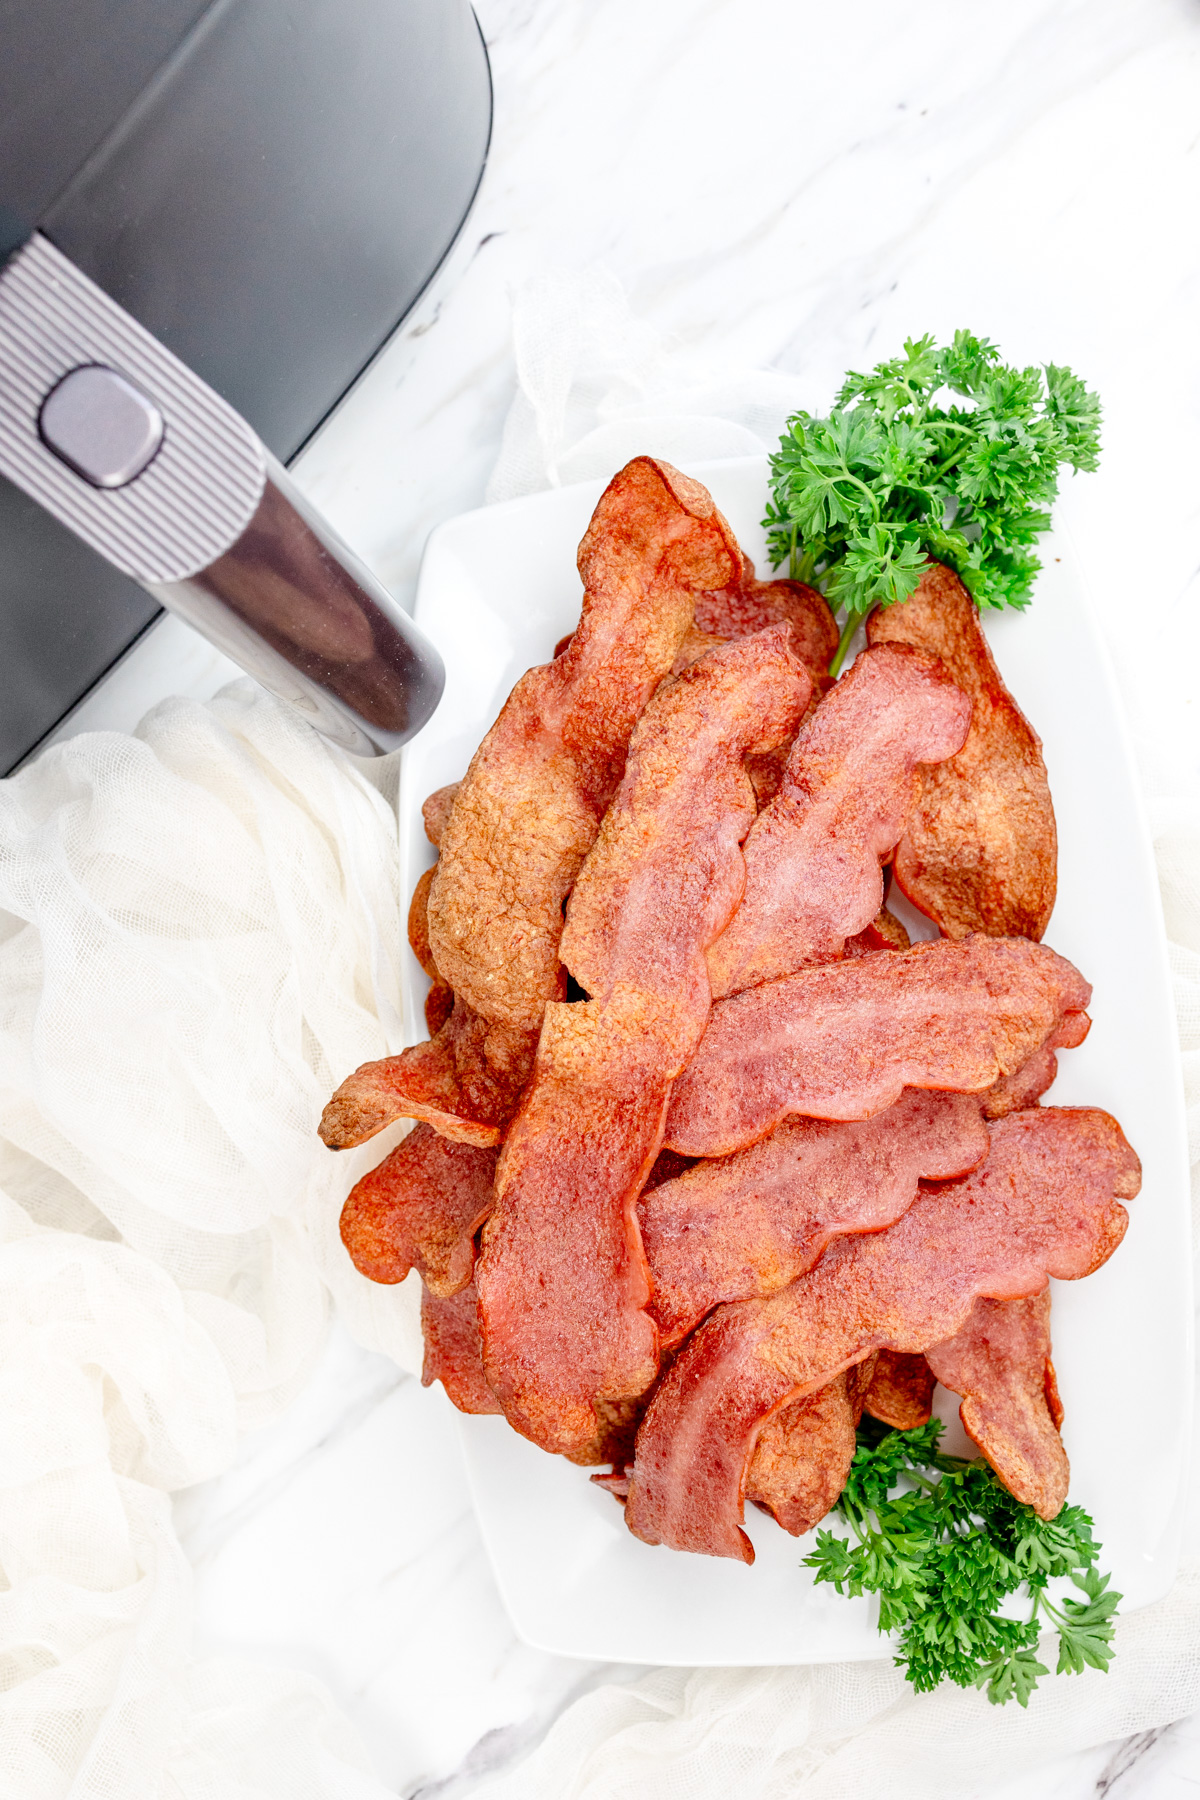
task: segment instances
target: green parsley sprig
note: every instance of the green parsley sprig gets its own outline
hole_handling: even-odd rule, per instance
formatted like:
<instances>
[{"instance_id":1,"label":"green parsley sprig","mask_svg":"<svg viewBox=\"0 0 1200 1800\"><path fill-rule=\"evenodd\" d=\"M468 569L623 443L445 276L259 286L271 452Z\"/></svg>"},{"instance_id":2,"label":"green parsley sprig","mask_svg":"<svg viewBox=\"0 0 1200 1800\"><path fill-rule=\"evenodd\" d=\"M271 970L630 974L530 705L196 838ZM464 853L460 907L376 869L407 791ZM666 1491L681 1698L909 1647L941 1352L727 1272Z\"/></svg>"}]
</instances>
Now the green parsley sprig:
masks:
<instances>
[{"instance_id":1,"label":"green parsley sprig","mask_svg":"<svg viewBox=\"0 0 1200 1800\"><path fill-rule=\"evenodd\" d=\"M941 1421L907 1432L893 1431L864 1418L851 1472L837 1509L851 1526L852 1540L822 1529L805 1564L844 1595L879 1594L881 1632L898 1632L897 1664L918 1691L930 1691L946 1678L963 1687L982 1687L996 1705L1015 1698L1023 1707L1047 1668L1037 1657L1039 1633L1053 1627L1059 1637L1058 1673L1079 1673L1087 1666L1106 1671L1112 1656L1113 1618L1121 1598L1095 1568L1099 1552L1088 1513L1068 1505L1049 1523L1010 1495L983 1459L969 1461L940 1453ZM1067 1576L1083 1598L1050 1599L1048 1583ZM1029 1609L1024 1616L1000 1610L1004 1600L1022 1593Z\"/></svg>"},{"instance_id":2,"label":"green parsley sprig","mask_svg":"<svg viewBox=\"0 0 1200 1800\"><path fill-rule=\"evenodd\" d=\"M1065 366L1009 368L989 341L959 330L949 347L937 347L932 336L906 340L903 355L846 378L827 419L800 411L789 420L771 464L771 496L765 521L773 565L821 589L845 621L831 673L837 673L857 624L875 607L909 598L930 558L956 570L979 606L1026 606L1040 562L1031 546L1048 528L1061 465L1092 471L1099 461L1100 400ZM970 404L935 404L947 390Z\"/></svg>"}]
</instances>

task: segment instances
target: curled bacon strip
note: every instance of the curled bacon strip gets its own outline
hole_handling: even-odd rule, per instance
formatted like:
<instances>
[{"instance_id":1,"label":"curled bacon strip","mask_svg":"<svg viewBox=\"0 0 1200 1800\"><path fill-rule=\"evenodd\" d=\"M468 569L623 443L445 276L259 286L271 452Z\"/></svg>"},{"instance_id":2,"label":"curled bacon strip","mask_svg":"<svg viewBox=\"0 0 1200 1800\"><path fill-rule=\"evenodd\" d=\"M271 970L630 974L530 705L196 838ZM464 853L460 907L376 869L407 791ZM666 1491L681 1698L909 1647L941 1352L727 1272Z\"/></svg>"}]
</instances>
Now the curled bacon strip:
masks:
<instances>
[{"instance_id":1,"label":"curled bacon strip","mask_svg":"<svg viewBox=\"0 0 1200 1800\"><path fill-rule=\"evenodd\" d=\"M762 1139L788 1112L841 1120L868 1117L894 1103L904 1086L974 1092L1013 1072L1042 1046L1082 1041L1091 989L1074 966L1045 947L1020 939L975 938L916 944L907 950L869 955L806 970L733 996L714 1006L702 1042L673 1095L664 1142L684 1155L724 1155Z\"/></svg>"},{"instance_id":2,"label":"curled bacon strip","mask_svg":"<svg viewBox=\"0 0 1200 1800\"><path fill-rule=\"evenodd\" d=\"M398 1118L424 1119L446 1138L483 1147L496 1146L530 1076L537 1034L492 1024L456 998L452 1013L436 1038L406 1049L400 1055L363 1065L342 1083L324 1110L319 1130L323 1142L332 1149L350 1148L370 1138Z\"/></svg>"},{"instance_id":3,"label":"curled bacon strip","mask_svg":"<svg viewBox=\"0 0 1200 1800\"><path fill-rule=\"evenodd\" d=\"M949 936L957 938L972 932L1042 938L1056 899L1057 828L1039 739L1007 690L983 635L976 607L958 579L948 568L933 564L908 602L877 610L867 623L870 644L905 643L940 659L952 679L974 702L971 731L958 753L926 772L923 790L895 856L895 876L903 892Z\"/></svg>"},{"instance_id":4,"label":"curled bacon strip","mask_svg":"<svg viewBox=\"0 0 1200 1800\"><path fill-rule=\"evenodd\" d=\"M785 738L804 709L811 684L788 647L788 628L779 626L711 652L658 692L634 732L624 779L572 894L562 944L563 960L591 1000L547 1006L533 1081L507 1136L497 1175L497 1209L485 1227L478 1273L487 1375L515 1427L546 1448L571 1454L595 1435L594 1399L620 1400L643 1392L658 1368L657 1332L644 1311L650 1290L633 1206L658 1153L669 1089L702 1033L710 1004L704 953L737 904L744 877L739 845L756 813L742 759L747 751Z\"/></svg>"},{"instance_id":5,"label":"curled bacon strip","mask_svg":"<svg viewBox=\"0 0 1200 1800\"><path fill-rule=\"evenodd\" d=\"M760 815L745 842L746 888L740 908L707 956L715 999L789 973L809 963L840 958L846 939L865 929L879 913L884 895L881 861L899 841L921 788L921 765L941 760L961 748L968 731L972 706L935 661L898 645L864 652L822 701L793 744L780 791Z\"/></svg>"},{"instance_id":6,"label":"curled bacon strip","mask_svg":"<svg viewBox=\"0 0 1200 1800\"><path fill-rule=\"evenodd\" d=\"M779 622L791 626L791 647L809 673L817 692L828 684L828 667L837 648L839 632L828 604L820 593L800 582L786 579L758 581L752 561L742 555L735 580L721 591L697 594L695 605L695 629L699 633L726 640L750 635Z\"/></svg>"},{"instance_id":7,"label":"curled bacon strip","mask_svg":"<svg viewBox=\"0 0 1200 1800\"><path fill-rule=\"evenodd\" d=\"M840 1240L811 1272L773 1297L720 1307L688 1342L659 1387L639 1432L626 1515L629 1528L646 1541L751 1561L754 1553L740 1526L746 1470L759 1430L772 1412L825 1386L837 1373L882 1348L918 1353L960 1332L978 1298L1013 1299L1041 1292L1048 1276L1075 1280L1105 1263L1124 1235L1128 1217L1118 1198L1132 1198L1140 1186L1140 1165L1113 1118L1098 1110L1033 1108L991 1126L991 1152L981 1169L925 1194L888 1230Z\"/></svg>"},{"instance_id":8,"label":"curled bacon strip","mask_svg":"<svg viewBox=\"0 0 1200 1800\"><path fill-rule=\"evenodd\" d=\"M441 1299L453 1296L470 1282L474 1263L474 1235L492 1209L496 1151L450 1141L421 1123L375 1168L354 1186L343 1207L340 1226L342 1239L357 1269L372 1281L399 1283L415 1266L430 1292Z\"/></svg>"},{"instance_id":9,"label":"curled bacon strip","mask_svg":"<svg viewBox=\"0 0 1200 1800\"><path fill-rule=\"evenodd\" d=\"M925 1352L931 1372L945 1387L963 1396L959 1414L964 1427L1011 1493L1047 1520L1055 1517L1066 1501L1070 1467L1059 1433L1062 1415L1051 1358L1049 1290L1030 1297L1012 1300L980 1299L957 1334Z\"/></svg>"},{"instance_id":10,"label":"curled bacon strip","mask_svg":"<svg viewBox=\"0 0 1200 1800\"><path fill-rule=\"evenodd\" d=\"M436 1038L453 1011L454 997L449 985L442 980L432 956L429 943L427 913L428 896L435 870L431 867L418 878L410 904L407 922L408 940L414 955L432 983L424 1005L426 1023L431 1039Z\"/></svg>"},{"instance_id":11,"label":"curled bacon strip","mask_svg":"<svg viewBox=\"0 0 1200 1800\"><path fill-rule=\"evenodd\" d=\"M421 808L425 833L429 841L436 847L440 847L442 836L460 786L458 781L436 790L427 797Z\"/></svg>"},{"instance_id":12,"label":"curled bacon strip","mask_svg":"<svg viewBox=\"0 0 1200 1800\"><path fill-rule=\"evenodd\" d=\"M634 1201L656 1154L669 1087L670 1035L667 1022L636 994L622 993L607 1001L548 1006L531 1090L509 1131L496 1178L497 1207L484 1229L478 1270L487 1371L511 1424L545 1449L572 1455L595 1435L594 1398L626 1398L643 1391L657 1372L657 1343L653 1324L643 1310L649 1293L641 1249L630 1217Z\"/></svg>"},{"instance_id":13,"label":"curled bacon strip","mask_svg":"<svg viewBox=\"0 0 1200 1800\"><path fill-rule=\"evenodd\" d=\"M729 1158L703 1161L644 1196L638 1210L654 1291L651 1309L666 1345L676 1344L718 1303L774 1293L813 1266L836 1236L880 1229L894 1222L917 1196L919 1178L947 1178L964 1174L987 1156L989 1140L977 1100L963 1094L933 1094L908 1088L892 1106L869 1120L842 1124L806 1118L785 1121L768 1138Z\"/></svg>"},{"instance_id":14,"label":"curled bacon strip","mask_svg":"<svg viewBox=\"0 0 1200 1800\"><path fill-rule=\"evenodd\" d=\"M735 538L705 489L662 462L640 456L620 471L603 494L578 553L585 590L580 624L566 648L551 663L522 675L474 757L440 833L441 855L429 902L430 942L441 977L480 1015L514 1029L537 1031L546 1001L561 997L559 950L563 905L622 775L630 733L660 680L669 672L692 621L696 593L727 585L741 562Z\"/></svg>"},{"instance_id":15,"label":"curled bacon strip","mask_svg":"<svg viewBox=\"0 0 1200 1800\"><path fill-rule=\"evenodd\" d=\"M704 1021L711 1003L703 948L722 928L742 897L745 875L740 845L754 819L753 798L743 764L748 750L779 742L807 702L811 683L791 651L788 628L776 626L714 650L654 698L630 743L630 768L570 897L561 944L562 961L582 987L599 1000L626 984Z\"/></svg>"},{"instance_id":16,"label":"curled bacon strip","mask_svg":"<svg viewBox=\"0 0 1200 1800\"><path fill-rule=\"evenodd\" d=\"M811 1529L829 1512L844 1488L856 1447L856 1432L877 1359L873 1357L838 1375L818 1392L789 1404L768 1418L758 1436L747 1474L746 1498L772 1514L784 1530L799 1537Z\"/></svg>"},{"instance_id":17,"label":"curled bacon strip","mask_svg":"<svg viewBox=\"0 0 1200 1800\"><path fill-rule=\"evenodd\" d=\"M993 1120L1034 1105L1052 1084L1057 1074L1057 1058L1055 1050L1081 1041L1086 1034L1086 1014L1069 1014L1052 1038L1016 1069L996 1082L981 1098L985 1118Z\"/></svg>"},{"instance_id":18,"label":"curled bacon strip","mask_svg":"<svg viewBox=\"0 0 1200 1800\"><path fill-rule=\"evenodd\" d=\"M911 1354L883 1349L875 1357L864 1399L864 1412L897 1430L911 1430L927 1424L931 1416L935 1379L924 1354Z\"/></svg>"},{"instance_id":19,"label":"curled bacon strip","mask_svg":"<svg viewBox=\"0 0 1200 1800\"><path fill-rule=\"evenodd\" d=\"M447 1395L458 1410L470 1414L498 1414L503 1410L487 1384L482 1361L475 1285L471 1283L449 1298L438 1298L426 1288L422 1292L421 1319L425 1348L421 1385L428 1386L439 1380Z\"/></svg>"},{"instance_id":20,"label":"curled bacon strip","mask_svg":"<svg viewBox=\"0 0 1200 1800\"><path fill-rule=\"evenodd\" d=\"M454 1010L434 1038L393 1058L361 1067L341 1086L324 1112L320 1136L333 1149L359 1143L399 1116L424 1119L450 1138L483 1146L498 1143L527 1080L546 1002L565 991L559 956L562 907L622 774L630 732L691 627L696 592L727 586L742 564L735 538L704 487L663 463L643 457L628 464L606 488L579 549L579 568L585 587L580 625L561 656L521 677L460 783L431 795L424 806L426 831L442 850L426 897L424 947L443 987L455 995ZM438 993L433 1018L447 997Z\"/></svg>"}]
</instances>

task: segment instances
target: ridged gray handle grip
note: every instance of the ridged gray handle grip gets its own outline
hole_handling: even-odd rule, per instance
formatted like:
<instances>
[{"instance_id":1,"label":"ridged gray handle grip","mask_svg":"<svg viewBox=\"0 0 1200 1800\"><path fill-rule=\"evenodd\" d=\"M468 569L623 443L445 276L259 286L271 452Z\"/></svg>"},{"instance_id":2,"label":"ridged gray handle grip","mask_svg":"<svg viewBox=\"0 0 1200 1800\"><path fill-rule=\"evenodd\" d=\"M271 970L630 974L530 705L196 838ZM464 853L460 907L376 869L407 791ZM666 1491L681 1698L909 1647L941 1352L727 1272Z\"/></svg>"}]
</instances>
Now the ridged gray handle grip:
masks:
<instances>
[{"instance_id":1,"label":"ridged gray handle grip","mask_svg":"<svg viewBox=\"0 0 1200 1800\"><path fill-rule=\"evenodd\" d=\"M343 747L363 755L393 749L418 730L435 708L445 682L441 659L399 606L300 495L242 417L39 234L0 270L0 471L123 573L142 584ZM144 469L121 486L97 486L53 448L39 425L46 400L69 373L88 364L115 371L154 404L163 419L161 442Z\"/></svg>"}]
</instances>

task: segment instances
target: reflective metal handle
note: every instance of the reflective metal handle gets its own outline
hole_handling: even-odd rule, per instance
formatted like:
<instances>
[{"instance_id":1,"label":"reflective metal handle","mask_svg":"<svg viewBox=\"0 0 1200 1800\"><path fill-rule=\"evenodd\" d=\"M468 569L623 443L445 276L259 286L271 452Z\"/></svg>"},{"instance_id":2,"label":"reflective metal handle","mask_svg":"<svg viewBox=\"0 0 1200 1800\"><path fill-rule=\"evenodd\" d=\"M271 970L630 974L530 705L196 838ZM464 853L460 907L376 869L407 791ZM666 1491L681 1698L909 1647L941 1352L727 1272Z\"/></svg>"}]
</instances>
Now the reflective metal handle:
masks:
<instances>
[{"instance_id":1,"label":"reflective metal handle","mask_svg":"<svg viewBox=\"0 0 1200 1800\"><path fill-rule=\"evenodd\" d=\"M149 584L152 592L267 686L303 713L326 736L359 755L390 750L405 742L431 716L444 688L442 659L387 592L302 497L281 466L268 457L266 480L258 506L245 530L224 554L205 568L180 581Z\"/></svg>"},{"instance_id":2,"label":"reflective metal handle","mask_svg":"<svg viewBox=\"0 0 1200 1800\"><path fill-rule=\"evenodd\" d=\"M0 272L0 471L124 573L131 576L340 745L359 754L383 753L407 741L431 715L445 685L441 658L395 601L314 510L242 418L48 242L37 234Z\"/></svg>"}]
</instances>

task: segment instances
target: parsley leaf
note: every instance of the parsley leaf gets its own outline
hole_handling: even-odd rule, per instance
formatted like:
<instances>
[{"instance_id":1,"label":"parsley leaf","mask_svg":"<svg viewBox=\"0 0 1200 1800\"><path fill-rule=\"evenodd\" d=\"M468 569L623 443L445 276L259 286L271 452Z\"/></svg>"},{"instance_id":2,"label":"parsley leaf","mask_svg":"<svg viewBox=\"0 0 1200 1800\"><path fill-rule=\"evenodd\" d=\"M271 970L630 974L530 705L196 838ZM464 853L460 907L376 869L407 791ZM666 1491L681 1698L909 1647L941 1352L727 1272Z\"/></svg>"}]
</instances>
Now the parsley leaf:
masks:
<instances>
[{"instance_id":1,"label":"parsley leaf","mask_svg":"<svg viewBox=\"0 0 1200 1800\"><path fill-rule=\"evenodd\" d=\"M1106 1671L1112 1656L1113 1620L1121 1598L1095 1568L1099 1552L1089 1515L1070 1505L1049 1523L1011 1496L985 1462L946 1456L939 1449L942 1426L937 1419L914 1431L893 1431L868 1418L863 1420L850 1473L837 1509L853 1531L849 1540L823 1528L804 1564L844 1595L878 1594L880 1630L898 1634L896 1661L917 1691L930 1691L946 1678L963 1687L982 1687L994 1705L1014 1699L1024 1707L1039 1678L1050 1671L1037 1657L1039 1632L1052 1627L1059 1635L1058 1673L1079 1673L1087 1666ZM1049 1582L1068 1577L1082 1598L1050 1599ZM1024 1595L1027 1616L1001 1609L1006 1600Z\"/></svg>"},{"instance_id":2,"label":"parsley leaf","mask_svg":"<svg viewBox=\"0 0 1200 1800\"><path fill-rule=\"evenodd\" d=\"M1068 367L1008 368L991 342L958 330L949 346L938 347L931 336L906 340L903 354L846 378L827 419L800 411L789 420L771 464L771 495L765 520L773 563L820 587L845 618L833 672L839 669L854 630L871 609L910 597L930 557L955 569L978 605L1025 607L1040 563L1032 547L1048 528L1061 465L1094 471L1099 457L1100 403ZM938 397L956 395L969 404L938 404Z\"/></svg>"}]
</instances>

